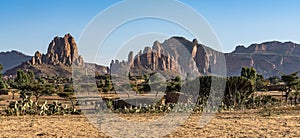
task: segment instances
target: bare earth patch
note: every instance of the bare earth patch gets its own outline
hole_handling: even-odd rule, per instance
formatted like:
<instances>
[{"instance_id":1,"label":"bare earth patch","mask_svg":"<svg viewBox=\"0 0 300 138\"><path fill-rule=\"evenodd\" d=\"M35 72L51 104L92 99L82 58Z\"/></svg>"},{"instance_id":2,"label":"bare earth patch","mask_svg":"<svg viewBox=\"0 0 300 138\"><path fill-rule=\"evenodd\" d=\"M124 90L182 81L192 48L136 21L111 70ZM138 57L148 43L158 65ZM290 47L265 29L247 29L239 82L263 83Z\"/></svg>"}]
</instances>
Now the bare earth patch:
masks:
<instances>
[{"instance_id":1,"label":"bare earth patch","mask_svg":"<svg viewBox=\"0 0 300 138\"><path fill-rule=\"evenodd\" d=\"M180 125L177 129L170 134L164 137L300 137L300 106L296 107L284 107L272 109L269 115L269 110L262 109L258 110L236 111L228 111L216 114L214 118L203 128L199 127L199 121L201 117L199 114L195 114L191 115L184 125ZM13 116L8 117L4 116L0 116L0 137L35 137L39 136L46 137L107 137L104 133L100 131L86 119L84 115L76 116L66 115L68 116L21 116L17 117ZM142 122L155 120L163 115L161 114L135 114L125 115L123 114L119 116L126 120L135 121L140 121ZM113 130L114 124L112 121L111 127Z\"/></svg>"}]
</instances>

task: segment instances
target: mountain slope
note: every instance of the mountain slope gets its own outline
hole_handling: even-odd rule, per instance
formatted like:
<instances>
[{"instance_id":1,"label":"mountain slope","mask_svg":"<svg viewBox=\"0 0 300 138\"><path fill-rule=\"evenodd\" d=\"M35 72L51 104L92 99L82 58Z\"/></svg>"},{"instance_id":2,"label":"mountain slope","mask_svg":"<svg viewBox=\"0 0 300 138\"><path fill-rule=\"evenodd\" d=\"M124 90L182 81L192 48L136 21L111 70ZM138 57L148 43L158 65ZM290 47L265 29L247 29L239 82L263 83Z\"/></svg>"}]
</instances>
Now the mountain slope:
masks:
<instances>
[{"instance_id":1,"label":"mountain slope","mask_svg":"<svg viewBox=\"0 0 300 138\"><path fill-rule=\"evenodd\" d=\"M17 66L23 63L24 62L29 61L27 60L31 59L31 56L26 55L20 52L13 50L12 51L6 52L1 52L0 55L0 65L1 63L4 69L3 72L5 72L5 71Z\"/></svg>"}]
</instances>

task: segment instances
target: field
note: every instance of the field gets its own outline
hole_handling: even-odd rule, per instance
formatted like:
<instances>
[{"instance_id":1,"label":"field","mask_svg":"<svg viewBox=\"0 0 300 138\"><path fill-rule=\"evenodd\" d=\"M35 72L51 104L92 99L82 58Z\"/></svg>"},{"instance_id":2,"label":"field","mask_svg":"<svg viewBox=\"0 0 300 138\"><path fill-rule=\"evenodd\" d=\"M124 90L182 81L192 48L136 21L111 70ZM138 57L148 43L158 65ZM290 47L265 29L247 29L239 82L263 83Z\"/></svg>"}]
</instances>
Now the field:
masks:
<instances>
[{"instance_id":1,"label":"field","mask_svg":"<svg viewBox=\"0 0 300 138\"><path fill-rule=\"evenodd\" d=\"M248 110L230 111L222 111L216 114L209 123L202 127L199 126L199 121L201 118L201 114L193 114L186 120L184 124L180 125L173 131L163 137L300 137L300 106L282 106ZM83 115L46 116L40 116L0 116L0 133L1 137L51 137L110 137L110 135L102 131L108 129L113 132L115 136L122 135L120 136L134 137L138 136L147 137L153 137L160 134L159 132L155 132L150 135L143 135L143 131L136 131L126 128L125 134L117 130L124 129L124 126L118 122L114 121L108 122L108 126L104 126L100 130ZM163 114L157 114L117 114L120 118L134 122L150 122L162 118ZM45 100L49 102L56 101L56 100L64 104L71 104L66 100L57 96L45 96L40 99ZM0 98L5 99L0 102L2 113L5 107L12 99L12 95L1 95ZM265 95L271 95L274 97L280 97L281 93L262 93ZM167 130L167 127L159 126L158 130ZM19 94L15 95L15 100L19 99ZM92 101L93 98L84 98ZM108 95L109 97L113 97L113 95ZM139 98L144 97L141 94ZM127 95L123 95L124 99ZM258 95L262 95L260 92ZM131 126L134 128L137 126Z\"/></svg>"},{"instance_id":2,"label":"field","mask_svg":"<svg viewBox=\"0 0 300 138\"><path fill-rule=\"evenodd\" d=\"M164 137L300 137L300 106L294 106L292 107L287 107L275 108L271 110L261 109L242 111L229 111L218 113L215 116L204 128L200 128L198 124L200 117L197 113L190 116L184 125L182 125L170 134ZM48 137L107 137L104 133L100 131L95 127L82 115L79 116L68 115L64 116L23 116L17 117L13 116L9 117L4 116L0 117L0 131L1 137L20 137L18 136L27 137L39 136ZM152 114L132 114L124 115L123 113L120 117L134 121L147 121L159 118L162 115ZM111 125L112 129L115 125L112 121ZM116 135L118 132L116 129Z\"/></svg>"}]
</instances>

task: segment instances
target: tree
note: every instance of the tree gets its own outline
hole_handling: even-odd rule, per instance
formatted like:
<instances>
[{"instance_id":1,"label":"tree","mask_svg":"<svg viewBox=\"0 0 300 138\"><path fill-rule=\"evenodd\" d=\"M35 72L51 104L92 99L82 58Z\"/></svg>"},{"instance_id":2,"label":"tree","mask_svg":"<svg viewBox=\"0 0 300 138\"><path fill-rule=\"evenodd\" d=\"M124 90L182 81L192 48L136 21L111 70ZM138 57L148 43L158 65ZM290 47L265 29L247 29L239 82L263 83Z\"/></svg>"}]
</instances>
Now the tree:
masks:
<instances>
[{"instance_id":1,"label":"tree","mask_svg":"<svg viewBox=\"0 0 300 138\"><path fill-rule=\"evenodd\" d=\"M256 82L255 86L256 84L256 90L266 90L266 87L268 83L264 78L262 75L257 75Z\"/></svg>"},{"instance_id":2,"label":"tree","mask_svg":"<svg viewBox=\"0 0 300 138\"><path fill-rule=\"evenodd\" d=\"M275 85L279 82L280 78L276 76L272 76L274 77L270 77L269 80L272 85Z\"/></svg>"},{"instance_id":3,"label":"tree","mask_svg":"<svg viewBox=\"0 0 300 138\"><path fill-rule=\"evenodd\" d=\"M105 80L105 86L103 90L105 91L103 92L108 92L112 90L113 88L112 83L110 77L111 76L107 76Z\"/></svg>"},{"instance_id":4,"label":"tree","mask_svg":"<svg viewBox=\"0 0 300 138\"><path fill-rule=\"evenodd\" d=\"M253 93L252 88L253 87L251 81L248 79L244 77L230 77L227 79L226 90L225 88L224 98L224 102L226 106L240 107L241 108L244 104L247 98Z\"/></svg>"},{"instance_id":5,"label":"tree","mask_svg":"<svg viewBox=\"0 0 300 138\"><path fill-rule=\"evenodd\" d=\"M286 96L285 94L286 101L287 103L289 95L292 90L292 88L298 84L299 82L298 72L294 72L294 73L286 75L282 75L281 78L282 80L285 84L287 88L286 89Z\"/></svg>"},{"instance_id":6,"label":"tree","mask_svg":"<svg viewBox=\"0 0 300 138\"><path fill-rule=\"evenodd\" d=\"M297 105L298 103L297 102L298 96L300 92L300 82L298 82L294 87L295 90L294 95L294 104Z\"/></svg>"},{"instance_id":7,"label":"tree","mask_svg":"<svg viewBox=\"0 0 300 138\"><path fill-rule=\"evenodd\" d=\"M39 98L42 96L49 95L53 94L55 92L55 88L53 84L47 84L37 83L33 83L35 84L30 84L29 86L29 90L32 95L35 96L36 100L34 101L37 103L39 102Z\"/></svg>"},{"instance_id":8,"label":"tree","mask_svg":"<svg viewBox=\"0 0 300 138\"><path fill-rule=\"evenodd\" d=\"M17 71L17 75L13 82L12 81L11 85L13 88L21 90L21 98L24 98L26 94L27 95L31 96L28 94L32 94L28 92L31 89L30 84L36 83L35 82L35 77L33 73L34 72L29 71L28 73L23 72L25 71L19 70Z\"/></svg>"},{"instance_id":9,"label":"tree","mask_svg":"<svg viewBox=\"0 0 300 138\"><path fill-rule=\"evenodd\" d=\"M150 75L149 82L148 82L151 88L151 91L156 91L156 92L155 96L156 94L156 98L159 92L164 92L165 88L166 88L164 79L161 78L163 77L160 77L158 73L154 72L156 73L151 73Z\"/></svg>"},{"instance_id":10,"label":"tree","mask_svg":"<svg viewBox=\"0 0 300 138\"><path fill-rule=\"evenodd\" d=\"M241 76L246 78L250 80L252 85L252 91L254 91L256 87L256 83L258 76L257 72L256 72L255 68L251 67L252 68L243 67L241 72Z\"/></svg>"},{"instance_id":11,"label":"tree","mask_svg":"<svg viewBox=\"0 0 300 138\"><path fill-rule=\"evenodd\" d=\"M170 81L167 82L167 87L166 88L167 92L170 92L175 91L180 92L181 90L181 84L182 86L181 77L180 76L176 76L175 78Z\"/></svg>"},{"instance_id":12,"label":"tree","mask_svg":"<svg viewBox=\"0 0 300 138\"><path fill-rule=\"evenodd\" d=\"M4 82L2 78L0 78L0 89L6 89L7 87L6 83Z\"/></svg>"}]
</instances>

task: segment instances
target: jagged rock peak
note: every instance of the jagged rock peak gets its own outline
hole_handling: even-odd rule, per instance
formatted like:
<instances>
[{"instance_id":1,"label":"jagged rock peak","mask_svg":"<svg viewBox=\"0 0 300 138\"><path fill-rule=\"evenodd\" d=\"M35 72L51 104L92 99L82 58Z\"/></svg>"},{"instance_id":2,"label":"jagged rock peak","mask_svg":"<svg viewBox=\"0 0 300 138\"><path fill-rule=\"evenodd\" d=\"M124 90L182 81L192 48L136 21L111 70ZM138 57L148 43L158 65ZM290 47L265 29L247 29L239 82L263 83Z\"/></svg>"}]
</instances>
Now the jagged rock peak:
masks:
<instances>
[{"instance_id":1,"label":"jagged rock peak","mask_svg":"<svg viewBox=\"0 0 300 138\"><path fill-rule=\"evenodd\" d=\"M60 64L68 65L68 66L73 64L83 66L84 62L82 57L78 55L78 50L77 45L74 38L71 34L67 34L63 37L60 37L56 36L49 44L47 53L44 55L43 55L39 52L37 52L32 60L31 64L47 64L56 65L62 63ZM40 62L36 62L40 60L42 61Z\"/></svg>"},{"instance_id":2,"label":"jagged rock peak","mask_svg":"<svg viewBox=\"0 0 300 138\"><path fill-rule=\"evenodd\" d=\"M143 54L147 53L152 52L151 48L149 47L145 47L143 53Z\"/></svg>"},{"instance_id":3,"label":"jagged rock peak","mask_svg":"<svg viewBox=\"0 0 300 138\"><path fill-rule=\"evenodd\" d=\"M130 51L129 55L128 56L128 62L129 66L132 66L134 61L134 55L133 51Z\"/></svg>"}]
</instances>

